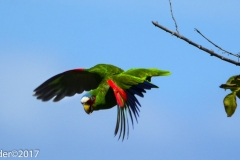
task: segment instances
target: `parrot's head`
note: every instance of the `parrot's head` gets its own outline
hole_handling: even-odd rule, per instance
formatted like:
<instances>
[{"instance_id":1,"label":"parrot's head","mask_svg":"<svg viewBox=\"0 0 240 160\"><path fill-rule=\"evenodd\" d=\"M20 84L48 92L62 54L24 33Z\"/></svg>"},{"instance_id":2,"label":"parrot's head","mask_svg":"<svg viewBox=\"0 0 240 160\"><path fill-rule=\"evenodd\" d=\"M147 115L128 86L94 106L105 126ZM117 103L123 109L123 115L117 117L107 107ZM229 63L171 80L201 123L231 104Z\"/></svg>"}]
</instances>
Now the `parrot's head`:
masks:
<instances>
[{"instance_id":1,"label":"parrot's head","mask_svg":"<svg viewBox=\"0 0 240 160\"><path fill-rule=\"evenodd\" d=\"M95 97L88 93L82 96L84 97L81 98L81 102L83 106L86 113L89 114L93 112L93 106L92 106L95 102Z\"/></svg>"}]
</instances>

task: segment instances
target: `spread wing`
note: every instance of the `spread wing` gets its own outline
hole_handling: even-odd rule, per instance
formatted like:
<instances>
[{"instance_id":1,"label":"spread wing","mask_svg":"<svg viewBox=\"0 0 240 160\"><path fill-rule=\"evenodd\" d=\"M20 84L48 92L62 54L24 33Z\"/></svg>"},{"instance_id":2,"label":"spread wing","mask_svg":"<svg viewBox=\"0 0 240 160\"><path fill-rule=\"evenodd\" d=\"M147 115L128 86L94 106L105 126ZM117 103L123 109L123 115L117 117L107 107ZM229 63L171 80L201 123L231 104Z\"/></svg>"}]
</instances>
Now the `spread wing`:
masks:
<instances>
[{"instance_id":1,"label":"spread wing","mask_svg":"<svg viewBox=\"0 0 240 160\"><path fill-rule=\"evenodd\" d=\"M134 120L133 120L135 117L136 123L140 112L139 107L142 107L141 106L139 102L135 96L136 95L143 97L143 93L147 92L144 90L154 88L158 88L157 86L145 80L139 79L141 78L125 75L121 75L116 78L108 80L108 83L113 90L117 103L117 121L115 131L115 137L119 132L119 139L120 139L122 135L122 140L124 140L126 133L127 135L127 139L129 135L129 124L128 117L130 117L131 122L133 127L134 125Z\"/></svg>"},{"instance_id":2,"label":"spread wing","mask_svg":"<svg viewBox=\"0 0 240 160\"><path fill-rule=\"evenodd\" d=\"M89 91L89 90L97 88L100 83L102 79L101 75L95 72L94 73L87 71L89 70L81 69L73 69L75 70L70 70L56 75L47 80L34 90L35 94L33 95L35 96L43 101L47 101L53 98L54 103L55 102L59 101L65 97L66 96L72 96L76 94L76 93L80 94L84 91Z\"/></svg>"}]
</instances>

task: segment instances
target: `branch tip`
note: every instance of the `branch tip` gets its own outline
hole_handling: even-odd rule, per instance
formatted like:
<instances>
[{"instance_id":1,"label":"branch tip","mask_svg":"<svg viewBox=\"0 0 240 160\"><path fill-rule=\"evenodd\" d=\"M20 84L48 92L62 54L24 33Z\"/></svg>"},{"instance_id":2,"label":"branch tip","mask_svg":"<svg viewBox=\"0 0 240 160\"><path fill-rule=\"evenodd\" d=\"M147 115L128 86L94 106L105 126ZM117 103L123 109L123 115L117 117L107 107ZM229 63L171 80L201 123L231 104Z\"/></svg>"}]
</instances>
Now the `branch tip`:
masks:
<instances>
[{"instance_id":1,"label":"branch tip","mask_svg":"<svg viewBox=\"0 0 240 160\"><path fill-rule=\"evenodd\" d=\"M173 14L172 7L171 0L169 0L170 8L171 15L175 25L176 31L179 35L179 33L177 23L175 19Z\"/></svg>"},{"instance_id":2,"label":"branch tip","mask_svg":"<svg viewBox=\"0 0 240 160\"><path fill-rule=\"evenodd\" d=\"M198 30L195 28L196 31L205 39L217 48L222 51L223 51L222 54L227 53L229 54L227 55L230 55L240 58L240 56L238 54L234 54L230 52L225 50L214 43L206 37Z\"/></svg>"},{"instance_id":3,"label":"branch tip","mask_svg":"<svg viewBox=\"0 0 240 160\"><path fill-rule=\"evenodd\" d=\"M223 60L224 61L234 64L238 66L240 66L240 62L235 61L224 57L216 53L212 50L206 48L192 41L181 35L181 39L194 46L208 53L212 56L214 56L218 58ZM157 27L177 37L180 37L180 34L172 31L169 29L163 26L152 21L153 24ZM237 57L240 58L240 52Z\"/></svg>"}]
</instances>

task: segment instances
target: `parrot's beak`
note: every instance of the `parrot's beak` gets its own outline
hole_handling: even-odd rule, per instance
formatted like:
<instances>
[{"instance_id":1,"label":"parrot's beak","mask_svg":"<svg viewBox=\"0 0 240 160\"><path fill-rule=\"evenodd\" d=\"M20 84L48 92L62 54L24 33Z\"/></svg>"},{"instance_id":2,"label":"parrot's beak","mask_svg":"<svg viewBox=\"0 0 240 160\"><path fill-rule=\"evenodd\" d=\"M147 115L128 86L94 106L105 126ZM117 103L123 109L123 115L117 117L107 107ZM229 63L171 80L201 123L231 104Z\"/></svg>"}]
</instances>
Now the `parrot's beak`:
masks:
<instances>
[{"instance_id":1,"label":"parrot's beak","mask_svg":"<svg viewBox=\"0 0 240 160\"><path fill-rule=\"evenodd\" d=\"M92 107L90 105L86 104L83 105L83 106L86 113L89 114L93 112L92 109Z\"/></svg>"}]
</instances>

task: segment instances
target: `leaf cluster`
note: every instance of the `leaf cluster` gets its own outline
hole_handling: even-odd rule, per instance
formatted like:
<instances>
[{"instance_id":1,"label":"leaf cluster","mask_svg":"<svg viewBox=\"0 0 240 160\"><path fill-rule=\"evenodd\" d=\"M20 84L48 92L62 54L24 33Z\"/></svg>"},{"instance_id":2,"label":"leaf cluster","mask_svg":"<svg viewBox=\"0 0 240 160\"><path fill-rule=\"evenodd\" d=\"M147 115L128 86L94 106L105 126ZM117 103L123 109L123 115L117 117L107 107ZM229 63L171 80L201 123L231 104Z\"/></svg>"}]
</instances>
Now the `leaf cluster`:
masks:
<instances>
[{"instance_id":1,"label":"leaf cluster","mask_svg":"<svg viewBox=\"0 0 240 160\"><path fill-rule=\"evenodd\" d=\"M226 96L223 101L225 109L226 112L228 117L231 117L234 113L237 107L236 97L238 97L240 100L240 75L237 75L230 77L226 83L227 84L224 84L220 85L220 88L222 88L226 90L228 89L231 90L231 93Z\"/></svg>"}]
</instances>

